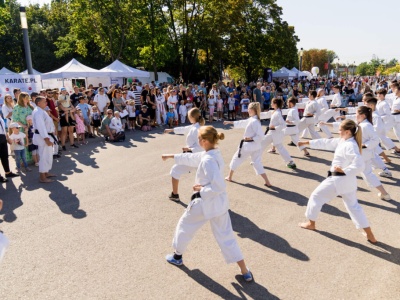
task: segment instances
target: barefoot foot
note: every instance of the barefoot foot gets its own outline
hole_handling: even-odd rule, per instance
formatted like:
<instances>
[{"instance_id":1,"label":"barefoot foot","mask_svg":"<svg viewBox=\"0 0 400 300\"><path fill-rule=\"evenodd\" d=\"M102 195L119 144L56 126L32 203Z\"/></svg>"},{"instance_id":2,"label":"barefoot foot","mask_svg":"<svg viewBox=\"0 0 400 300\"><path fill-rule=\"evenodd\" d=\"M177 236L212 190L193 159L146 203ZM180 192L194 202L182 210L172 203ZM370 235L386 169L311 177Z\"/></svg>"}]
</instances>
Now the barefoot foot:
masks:
<instances>
[{"instance_id":1,"label":"barefoot foot","mask_svg":"<svg viewBox=\"0 0 400 300\"><path fill-rule=\"evenodd\" d=\"M229 177L225 177L225 180L231 182L232 182L232 179Z\"/></svg>"},{"instance_id":2,"label":"barefoot foot","mask_svg":"<svg viewBox=\"0 0 400 300\"><path fill-rule=\"evenodd\" d=\"M314 223L313 225L310 221L307 222L299 223L298 226L304 229L313 230L317 229L316 228Z\"/></svg>"}]
</instances>

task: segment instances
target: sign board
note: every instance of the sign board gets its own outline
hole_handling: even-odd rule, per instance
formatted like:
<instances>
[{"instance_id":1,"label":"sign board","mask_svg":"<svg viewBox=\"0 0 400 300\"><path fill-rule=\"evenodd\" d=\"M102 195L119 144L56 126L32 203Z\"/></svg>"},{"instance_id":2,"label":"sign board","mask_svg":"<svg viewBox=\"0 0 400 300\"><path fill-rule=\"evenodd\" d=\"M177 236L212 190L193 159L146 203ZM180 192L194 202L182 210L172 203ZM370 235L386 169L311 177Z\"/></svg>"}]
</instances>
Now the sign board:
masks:
<instances>
[{"instance_id":1,"label":"sign board","mask_svg":"<svg viewBox=\"0 0 400 300\"><path fill-rule=\"evenodd\" d=\"M23 75L18 74L14 75L0 75L0 103L3 103L5 94L10 94L14 97L13 93L13 89L18 88L23 92L31 93L34 92L39 92L41 88L42 90L41 75Z\"/></svg>"}]
</instances>

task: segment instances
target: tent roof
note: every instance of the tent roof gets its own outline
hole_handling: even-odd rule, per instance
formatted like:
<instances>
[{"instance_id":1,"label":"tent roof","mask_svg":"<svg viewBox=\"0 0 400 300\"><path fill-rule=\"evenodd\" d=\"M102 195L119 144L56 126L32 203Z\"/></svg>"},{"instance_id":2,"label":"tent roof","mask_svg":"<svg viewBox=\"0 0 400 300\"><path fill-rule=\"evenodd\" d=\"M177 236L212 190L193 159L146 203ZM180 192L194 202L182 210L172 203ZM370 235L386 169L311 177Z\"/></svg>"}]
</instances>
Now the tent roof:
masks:
<instances>
[{"instance_id":1,"label":"tent roof","mask_svg":"<svg viewBox=\"0 0 400 300\"><path fill-rule=\"evenodd\" d=\"M0 75L18 75L18 73L13 72L8 69L4 67L0 70Z\"/></svg>"},{"instance_id":2,"label":"tent roof","mask_svg":"<svg viewBox=\"0 0 400 300\"><path fill-rule=\"evenodd\" d=\"M297 74L283 67L279 70L275 72L273 72L273 77L296 77L297 75Z\"/></svg>"},{"instance_id":3,"label":"tent roof","mask_svg":"<svg viewBox=\"0 0 400 300\"><path fill-rule=\"evenodd\" d=\"M44 74L34 69L33 70L33 75L39 75ZM28 70L25 70L25 71L18 73L21 75L28 75Z\"/></svg>"},{"instance_id":4,"label":"tent roof","mask_svg":"<svg viewBox=\"0 0 400 300\"><path fill-rule=\"evenodd\" d=\"M97 70L89 67L79 62L75 59L73 59L68 63L59 69L46 73L42 74L42 79L61 78L65 78L86 77L111 77L110 72L106 72Z\"/></svg>"},{"instance_id":5,"label":"tent roof","mask_svg":"<svg viewBox=\"0 0 400 300\"><path fill-rule=\"evenodd\" d=\"M110 72L111 76L124 77L137 77L148 78L150 77L150 73L145 71L139 70L131 67L123 63L118 60L116 60L108 66L100 70L101 71L106 72Z\"/></svg>"},{"instance_id":6,"label":"tent roof","mask_svg":"<svg viewBox=\"0 0 400 300\"><path fill-rule=\"evenodd\" d=\"M298 68L293 67L290 71L297 73L300 71L297 69Z\"/></svg>"}]
</instances>

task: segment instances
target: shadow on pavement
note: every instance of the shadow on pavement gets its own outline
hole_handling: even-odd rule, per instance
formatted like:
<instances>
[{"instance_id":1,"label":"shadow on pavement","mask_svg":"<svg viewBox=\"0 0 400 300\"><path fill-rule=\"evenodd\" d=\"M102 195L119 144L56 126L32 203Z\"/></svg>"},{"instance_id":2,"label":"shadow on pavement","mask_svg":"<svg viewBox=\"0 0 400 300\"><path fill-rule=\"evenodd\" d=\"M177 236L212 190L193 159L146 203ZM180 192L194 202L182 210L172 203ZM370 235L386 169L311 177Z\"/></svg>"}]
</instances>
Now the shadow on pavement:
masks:
<instances>
[{"instance_id":1,"label":"shadow on pavement","mask_svg":"<svg viewBox=\"0 0 400 300\"><path fill-rule=\"evenodd\" d=\"M300 206L307 206L308 198L303 195L299 194L299 193L288 190L284 190L278 187L273 186L268 188L261 187L250 184L244 184L233 181L231 182L266 193L277 197L283 200L293 202ZM328 204L325 204L322 208L322 212L335 216L342 217L348 219L350 219L349 215L335 207Z\"/></svg>"},{"instance_id":2,"label":"shadow on pavement","mask_svg":"<svg viewBox=\"0 0 400 300\"><path fill-rule=\"evenodd\" d=\"M240 274L234 277L239 282L237 283L232 283L232 285L236 290L240 296L240 299L249 299L245 296L247 295L250 299L256 299L275 300L280 299L280 298L270 293L267 288L257 283L255 279L251 282L245 282Z\"/></svg>"},{"instance_id":3,"label":"shadow on pavement","mask_svg":"<svg viewBox=\"0 0 400 300\"><path fill-rule=\"evenodd\" d=\"M364 201L362 200L358 200L358 201L360 204L368 206L373 207L384 210L389 212L400 213L400 203L393 200L389 201L384 201L387 203L392 204L396 207L393 207L393 208L377 204L378 203ZM378 200L381 201L383 200Z\"/></svg>"},{"instance_id":4,"label":"shadow on pavement","mask_svg":"<svg viewBox=\"0 0 400 300\"><path fill-rule=\"evenodd\" d=\"M22 199L21 198L21 194L23 190L23 186L21 183L17 189L11 178L9 181L0 185L0 193L2 196L3 204L3 208L0 212L0 215L3 215L3 221L10 223L15 221L17 219L17 215L15 214L15 210L23 205Z\"/></svg>"},{"instance_id":5,"label":"shadow on pavement","mask_svg":"<svg viewBox=\"0 0 400 300\"><path fill-rule=\"evenodd\" d=\"M299 176L304 178L311 179L315 180L319 182L323 181L326 177L324 177L315 173L303 170L304 169L287 170L277 169L269 167L264 167L264 169L281 173L294 176Z\"/></svg>"},{"instance_id":6,"label":"shadow on pavement","mask_svg":"<svg viewBox=\"0 0 400 300\"><path fill-rule=\"evenodd\" d=\"M247 238L252 240L262 245L263 246L280 253L283 253L295 259L303 261L309 261L309 257L302 252L294 248L284 239L277 235L273 233L260 228L254 223L249 219L238 214L230 210L230 214L232 221L233 230L238 233L239 237L243 238Z\"/></svg>"},{"instance_id":7,"label":"shadow on pavement","mask_svg":"<svg viewBox=\"0 0 400 300\"><path fill-rule=\"evenodd\" d=\"M379 242L375 245L367 246L338 236L328 232L322 231L317 230L318 233L326 237L341 243L350 247L356 248L360 250L395 264L400 266L400 249L391 246L382 242Z\"/></svg>"},{"instance_id":8,"label":"shadow on pavement","mask_svg":"<svg viewBox=\"0 0 400 300\"><path fill-rule=\"evenodd\" d=\"M191 278L199 284L211 292L223 299L247 299L244 293L248 295L252 299L279 299L279 298L269 293L267 289L261 285L254 281L249 283L245 282L240 275L235 276L236 280L240 283L233 282L232 285L239 293L240 297L234 294L217 282L215 281L198 269L190 270L186 266L182 266L180 269L184 272Z\"/></svg>"}]
</instances>

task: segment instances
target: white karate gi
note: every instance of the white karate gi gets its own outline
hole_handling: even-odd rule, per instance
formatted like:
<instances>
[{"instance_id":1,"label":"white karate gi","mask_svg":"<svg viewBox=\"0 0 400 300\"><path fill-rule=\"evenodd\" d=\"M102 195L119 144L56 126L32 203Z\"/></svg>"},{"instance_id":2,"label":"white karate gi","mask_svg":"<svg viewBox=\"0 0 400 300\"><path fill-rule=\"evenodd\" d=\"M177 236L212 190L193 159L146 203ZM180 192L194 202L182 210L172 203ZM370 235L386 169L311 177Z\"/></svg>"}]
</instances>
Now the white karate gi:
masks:
<instances>
[{"instance_id":1,"label":"white karate gi","mask_svg":"<svg viewBox=\"0 0 400 300\"><path fill-rule=\"evenodd\" d=\"M291 126L292 125L296 125L293 127L286 127L284 131L284 135L289 135L292 141L295 145L297 145L299 141L299 134L298 125L300 121L298 110L295 106L292 108L288 109L286 120L292 122ZM299 150L304 150L305 146L298 147ZM289 125L288 123L287 126Z\"/></svg>"},{"instance_id":2,"label":"white karate gi","mask_svg":"<svg viewBox=\"0 0 400 300\"><path fill-rule=\"evenodd\" d=\"M306 104L304 111L303 118L300 120L299 125L299 132L303 132L305 129L309 129L308 130L311 135L312 139L319 139L322 137L315 130L315 124L317 121L321 113L321 110L319 104L314 100L309 100ZM305 117L305 116L313 115L313 117Z\"/></svg>"},{"instance_id":3,"label":"white karate gi","mask_svg":"<svg viewBox=\"0 0 400 300\"><path fill-rule=\"evenodd\" d=\"M378 111L374 111L372 114L373 120L373 125L374 129L383 145L388 150L395 148L395 145L391 139L386 136L386 130L385 125L381 117L377 112ZM380 151L378 154L382 153Z\"/></svg>"},{"instance_id":4,"label":"white karate gi","mask_svg":"<svg viewBox=\"0 0 400 300\"><path fill-rule=\"evenodd\" d=\"M111 130L115 130L116 132L117 133L123 131L123 127L122 123L121 118L113 117L111 120L109 127Z\"/></svg>"},{"instance_id":5,"label":"white karate gi","mask_svg":"<svg viewBox=\"0 0 400 300\"><path fill-rule=\"evenodd\" d=\"M318 118L318 122L326 122L337 113L335 111L334 109L330 109L328 104L324 96L323 97L317 98L316 101L320 107L321 111L321 112ZM319 127L325 134L327 138L332 138L332 134L329 129L327 125L319 125L318 123L317 127Z\"/></svg>"},{"instance_id":6,"label":"white karate gi","mask_svg":"<svg viewBox=\"0 0 400 300\"><path fill-rule=\"evenodd\" d=\"M274 126L276 130L269 130L267 134L263 136L261 143L261 152L263 152L269 145L273 144L286 163L293 161L289 153L283 145L284 131L286 127L286 123L284 120L280 109L277 109L272 113L269 126Z\"/></svg>"},{"instance_id":7,"label":"white karate gi","mask_svg":"<svg viewBox=\"0 0 400 300\"><path fill-rule=\"evenodd\" d=\"M309 220L316 221L319 213L323 205L338 195L342 196L344 204L356 228L368 228L369 224L361 206L358 203L356 194L357 188L357 180L356 175L364 170L364 162L359 150L358 146L354 138L350 138L346 140L338 138L332 139L319 139L310 141L310 148L317 149L335 151L333 160L330 169L332 173L334 170L334 166L340 166L347 176L331 176L327 178L315 189L311 195L307 205L306 216Z\"/></svg>"},{"instance_id":8,"label":"white karate gi","mask_svg":"<svg viewBox=\"0 0 400 300\"><path fill-rule=\"evenodd\" d=\"M394 119L392 115L391 114L391 109L387 101L383 100L379 100L377 103L376 107L376 111L381 117L385 125L386 135L387 133L394 125Z\"/></svg>"},{"instance_id":9,"label":"white karate gi","mask_svg":"<svg viewBox=\"0 0 400 300\"><path fill-rule=\"evenodd\" d=\"M179 110L180 120L181 118L181 123L185 123L187 114L187 109L185 105L180 105Z\"/></svg>"},{"instance_id":10,"label":"white karate gi","mask_svg":"<svg viewBox=\"0 0 400 300\"><path fill-rule=\"evenodd\" d=\"M176 127L173 129L175 134L187 134L186 139L186 147L190 149L193 153L197 153L203 151L199 144L198 139L198 131L200 127L200 123L196 123L188 126ZM170 171L170 175L175 179L180 180L181 175L189 173L197 168L197 166L193 167L185 165L174 164Z\"/></svg>"},{"instance_id":11,"label":"white karate gi","mask_svg":"<svg viewBox=\"0 0 400 300\"><path fill-rule=\"evenodd\" d=\"M373 173L372 168L372 161L375 155L376 148L379 146L379 138L374 129L372 125L368 120L365 120L359 124L362 130L362 144L367 147L362 149L362 156L364 160L365 166L364 170L361 174L363 178L367 183L369 187L375 188L382 185L380 181L377 176Z\"/></svg>"},{"instance_id":12,"label":"white karate gi","mask_svg":"<svg viewBox=\"0 0 400 300\"><path fill-rule=\"evenodd\" d=\"M34 110L32 114L33 126L36 132L36 129L39 133L39 134L35 132L33 136L33 144L38 145L38 154L40 158L39 163L39 173L47 173L51 170L53 162L53 147L54 139L48 133L53 133L54 129L53 121L46 111L41 108L37 106ZM44 139L49 137L49 141L53 144L50 146L48 146Z\"/></svg>"},{"instance_id":13,"label":"white karate gi","mask_svg":"<svg viewBox=\"0 0 400 300\"><path fill-rule=\"evenodd\" d=\"M178 222L173 240L173 246L177 254L184 254L189 243L193 238L195 233L199 229L209 220L215 238L227 263L234 263L244 259L232 228L231 220L228 211L229 205L224 177L224 162L219 149L215 149L204 152L192 154L186 153L175 155L175 163L194 167L198 165L196 176L195 183L203 186L200 191L200 198L196 198L191 202L183 215Z\"/></svg>"},{"instance_id":14,"label":"white karate gi","mask_svg":"<svg viewBox=\"0 0 400 300\"><path fill-rule=\"evenodd\" d=\"M393 126L393 130L398 140L400 141L400 114L393 115L393 114L398 113L400 112L400 97L395 97L393 103L391 112L394 122Z\"/></svg>"},{"instance_id":15,"label":"white karate gi","mask_svg":"<svg viewBox=\"0 0 400 300\"><path fill-rule=\"evenodd\" d=\"M251 138L254 142L243 142L242 148L240 152L241 156L240 158L238 157L239 151L239 147L233 156L230 165L230 169L234 171L249 157L251 157L252 165L257 175L260 175L265 173L261 159L262 155L261 145L261 141L263 137L263 132L260 121L256 115L245 120L237 121L233 121L235 129L241 128L245 128L243 139L247 138Z\"/></svg>"}]
</instances>

